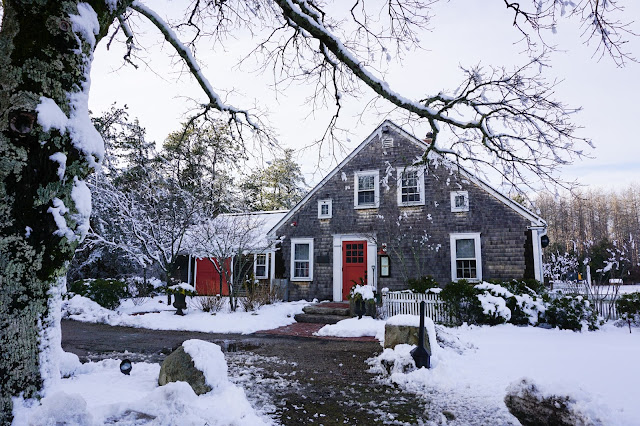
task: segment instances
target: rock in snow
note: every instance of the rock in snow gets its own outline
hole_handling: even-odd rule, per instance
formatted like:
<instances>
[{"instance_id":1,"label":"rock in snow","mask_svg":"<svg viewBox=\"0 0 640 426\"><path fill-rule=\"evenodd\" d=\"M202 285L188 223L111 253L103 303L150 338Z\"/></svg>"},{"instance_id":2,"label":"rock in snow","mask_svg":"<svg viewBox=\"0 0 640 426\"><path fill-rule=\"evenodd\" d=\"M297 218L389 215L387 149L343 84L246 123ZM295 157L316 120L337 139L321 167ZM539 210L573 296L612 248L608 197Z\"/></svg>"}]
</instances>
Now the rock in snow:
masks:
<instances>
[{"instance_id":1,"label":"rock in snow","mask_svg":"<svg viewBox=\"0 0 640 426\"><path fill-rule=\"evenodd\" d=\"M525 378L507 387L507 394L504 401L510 412L520 421L523 426L540 426L544 425L573 426L592 426L604 424L599 420L592 418L576 407L576 401L569 396L553 395L546 395L534 384Z\"/></svg>"},{"instance_id":2,"label":"rock in snow","mask_svg":"<svg viewBox=\"0 0 640 426\"><path fill-rule=\"evenodd\" d=\"M181 381L187 382L198 396L209 392L215 388L228 382L227 365L219 346L212 343L196 340L187 340L164 360L160 370L158 384L162 386L172 382Z\"/></svg>"}]
</instances>

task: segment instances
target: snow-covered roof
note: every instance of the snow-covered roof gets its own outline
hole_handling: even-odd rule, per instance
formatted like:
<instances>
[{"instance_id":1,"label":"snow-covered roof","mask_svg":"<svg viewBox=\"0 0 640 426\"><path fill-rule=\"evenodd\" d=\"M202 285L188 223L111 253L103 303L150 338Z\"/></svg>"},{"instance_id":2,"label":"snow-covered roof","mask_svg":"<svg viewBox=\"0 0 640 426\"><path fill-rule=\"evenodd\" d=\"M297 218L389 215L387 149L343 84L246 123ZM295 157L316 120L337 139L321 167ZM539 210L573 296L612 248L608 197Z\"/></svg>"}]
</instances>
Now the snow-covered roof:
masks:
<instances>
[{"instance_id":1,"label":"snow-covered roof","mask_svg":"<svg viewBox=\"0 0 640 426\"><path fill-rule=\"evenodd\" d=\"M193 226L185 237L185 252L196 257L222 256L226 257L235 255L238 251L254 253L262 253L272 249L273 242L268 237L268 233L273 226L281 221L288 212L287 210L278 210L276 211L266 211L239 213L221 214L214 218Z\"/></svg>"},{"instance_id":2,"label":"snow-covered roof","mask_svg":"<svg viewBox=\"0 0 640 426\"><path fill-rule=\"evenodd\" d=\"M292 216L321 188L334 176L366 146L377 136L380 135L384 126L391 126L410 141L426 150L429 146L422 140L409 133L396 124L389 120L385 120L357 147L310 191L306 195L302 200L298 203L268 232L273 239L275 230L291 219ZM547 223L542 218L500 192L461 166L453 163L436 152L430 151L430 159L437 156L442 163L447 163L454 167L468 179L480 187L484 189L498 200L512 209L521 216L530 221L532 227L547 228Z\"/></svg>"},{"instance_id":3,"label":"snow-covered roof","mask_svg":"<svg viewBox=\"0 0 640 426\"><path fill-rule=\"evenodd\" d=\"M256 233L259 237L259 240L255 242L257 246L267 248L271 246L271 241L267 238L269 231L285 217L290 210L275 210L271 211L263 211L243 213L238 213L224 214L219 216L245 217L249 221L253 221L256 225Z\"/></svg>"}]
</instances>

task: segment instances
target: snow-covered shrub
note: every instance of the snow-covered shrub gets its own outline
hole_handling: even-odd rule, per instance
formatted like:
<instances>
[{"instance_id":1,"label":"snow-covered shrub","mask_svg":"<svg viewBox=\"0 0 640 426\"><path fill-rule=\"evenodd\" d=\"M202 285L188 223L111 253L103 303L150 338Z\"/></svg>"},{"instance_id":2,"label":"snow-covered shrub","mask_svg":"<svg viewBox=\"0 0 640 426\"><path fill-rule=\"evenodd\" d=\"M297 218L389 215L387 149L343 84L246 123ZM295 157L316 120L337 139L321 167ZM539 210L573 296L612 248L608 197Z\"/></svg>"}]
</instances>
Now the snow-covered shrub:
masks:
<instances>
[{"instance_id":1,"label":"snow-covered shrub","mask_svg":"<svg viewBox=\"0 0 640 426\"><path fill-rule=\"evenodd\" d=\"M183 283L176 284L168 287L166 291L169 294L182 294L186 296L196 296L197 294L195 289L192 285L183 282Z\"/></svg>"},{"instance_id":2,"label":"snow-covered shrub","mask_svg":"<svg viewBox=\"0 0 640 426\"><path fill-rule=\"evenodd\" d=\"M431 276L421 276L423 277L410 279L407 281L408 287L411 290L415 293L426 293L429 289L438 287L437 281Z\"/></svg>"},{"instance_id":3,"label":"snow-covered shrub","mask_svg":"<svg viewBox=\"0 0 640 426\"><path fill-rule=\"evenodd\" d=\"M358 303L364 302L365 308L365 315L370 316L375 318L377 315L376 299L375 294L372 287L367 285L362 282L361 285L356 285L351 288L349 297L350 303L350 308L352 315L355 315L355 308Z\"/></svg>"},{"instance_id":4,"label":"snow-covered shrub","mask_svg":"<svg viewBox=\"0 0 640 426\"><path fill-rule=\"evenodd\" d=\"M68 286L68 292L86 297L94 301L103 307L112 310L116 309L120 305L120 300L130 296L127 286L124 282L113 279L86 279L73 282Z\"/></svg>"},{"instance_id":5,"label":"snow-covered shrub","mask_svg":"<svg viewBox=\"0 0 640 426\"><path fill-rule=\"evenodd\" d=\"M477 297L478 292L473 285L464 280L460 280L456 282L452 282L445 287L440 294L441 299L445 302L447 309L458 324L466 323L473 324L481 323L478 321L482 315L482 309L480 301Z\"/></svg>"},{"instance_id":6,"label":"snow-covered shrub","mask_svg":"<svg viewBox=\"0 0 640 426\"><path fill-rule=\"evenodd\" d=\"M581 296L565 296L567 295L552 299L548 306L544 315L544 320L553 327L557 327L561 329L567 329L575 331L581 331L583 326L587 326L589 330L598 330L598 325L597 312L586 299Z\"/></svg>"},{"instance_id":7,"label":"snow-covered shrub","mask_svg":"<svg viewBox=\"0 0 640 426\"><path fill-rule=\"evenodd\" d=\"M129 277L125 280L129 294L131 295L132 302L136 306L142 305L144 303L151 297L157 295L156 288L153 281L138 276L133 277ZM160 280L155 279L156 282Z\"/></svg>"},{"instance_id":8,"label":"snow-covered shrub","mask_svg":"<svg viewBox=\"0 0 640 426\"><path fill-rule=\"evenodd\" d=\"M509 314L503 315L508 323L518 325L536 325L539 321L540 315L544 313L546 309L546 305L545 300L549 300L543 285L534 280L521 281L513 280L512 281L498 284L485 282L476 286L476 289L483 290L493 295L504 299L506 308L509 310Z\"/></svg>"},{"instance_id":9,"label":"snow-covered shrub","mask_svg":"<svg viewBox=\"0 0 640 426\"><path fill-rule=\"evenodd\" d=\"M538 323L540 314L545 313L546 307L543 296L539 295L524 282L513 281L508 283L500 284L485 282L473 286L464 280L460 280L456 283L449 284L440 294L458 323L483 324L495 325L507 322L512 324L523 325L527 324L534 325Z\"/></svg>"},{"instance_id":10,"label":"snow-covered shrub","mask_svg":"<svg viewBox=\"0 0 640 426\"><path fill-rule=\"evenodd\" d=\"M631 326L640 326L640 292L632 292L634 293L623 294L616 302L616 308L622 322L626 322L629 327L629 331L631 332Z\"/></svg>"}]
</instances>

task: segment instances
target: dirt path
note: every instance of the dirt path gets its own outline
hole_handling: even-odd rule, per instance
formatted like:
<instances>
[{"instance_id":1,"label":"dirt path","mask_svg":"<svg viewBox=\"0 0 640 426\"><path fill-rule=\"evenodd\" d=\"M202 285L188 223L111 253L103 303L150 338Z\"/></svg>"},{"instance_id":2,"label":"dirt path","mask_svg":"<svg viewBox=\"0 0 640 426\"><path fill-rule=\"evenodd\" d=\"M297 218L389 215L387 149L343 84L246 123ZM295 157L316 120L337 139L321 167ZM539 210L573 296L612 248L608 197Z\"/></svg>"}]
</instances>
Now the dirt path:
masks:
<instances>
[{"instance_id":1,"label":"dirt path","mask_svg":"<svg viewBox=\"0 0 640 426\"><path fill-rule=\"evenodd\" d=\"M317 424L330 425L419 424L424 421L425 403L414 396L388 386L376 383L375 377L367 372L366 360L382 351L379 343L327 340L277 336L253 335L212 334L191 332L159 331L83 323L64 320L62 324L62 342L64 350L78 354L82 360L97 360L105 358L122 358L125 351L132 361L162 362L165 357L185 340L195 338L219 344L225 350L231 380L244 388L254 407L273 419L275 423L286 425Z\"/></svg>"}]
</instances>

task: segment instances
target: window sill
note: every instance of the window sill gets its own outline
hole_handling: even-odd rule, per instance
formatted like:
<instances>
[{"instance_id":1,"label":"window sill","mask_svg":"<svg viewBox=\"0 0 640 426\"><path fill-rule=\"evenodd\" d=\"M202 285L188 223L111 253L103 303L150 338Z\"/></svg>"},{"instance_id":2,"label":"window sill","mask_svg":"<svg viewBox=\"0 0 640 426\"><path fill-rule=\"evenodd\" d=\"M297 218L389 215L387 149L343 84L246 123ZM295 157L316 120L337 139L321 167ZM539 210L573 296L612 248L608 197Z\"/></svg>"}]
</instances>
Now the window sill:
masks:
<instances>
[{"instance_id":1,"label":"window sill","mask_svg":"<svg viewBox=\"0 0 640 426\"><path fill-rule=\"evenodd\" d=\"M379 205L361 205L357 206L354 206L354 209L358 210L369 209L375 209L379 208Z\"/></svg>"}]
</instances>

